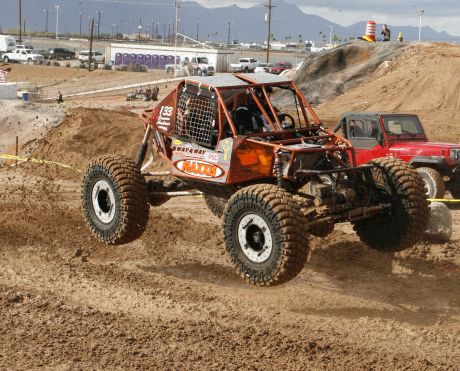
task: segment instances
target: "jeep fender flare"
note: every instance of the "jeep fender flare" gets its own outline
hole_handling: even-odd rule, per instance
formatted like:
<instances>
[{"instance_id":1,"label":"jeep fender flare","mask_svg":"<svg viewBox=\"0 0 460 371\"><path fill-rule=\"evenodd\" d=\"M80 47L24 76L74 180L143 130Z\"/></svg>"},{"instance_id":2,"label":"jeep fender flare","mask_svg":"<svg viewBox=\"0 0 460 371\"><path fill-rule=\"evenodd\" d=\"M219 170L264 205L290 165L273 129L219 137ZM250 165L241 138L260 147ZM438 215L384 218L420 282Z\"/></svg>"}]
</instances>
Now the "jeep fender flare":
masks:
<instances>
[{"instance_id":1,"label":"jeep fender flare","mask_svg":"<svg viewBox=\"0 0 460 371\"><path fill-rule=\"evenodd\" d=\"M416 168L419 167L424 166L439 169L445 168L447 164L444 158L440 156L414 156L409 162L409 164Z\"/></svg>"}]
</instances>

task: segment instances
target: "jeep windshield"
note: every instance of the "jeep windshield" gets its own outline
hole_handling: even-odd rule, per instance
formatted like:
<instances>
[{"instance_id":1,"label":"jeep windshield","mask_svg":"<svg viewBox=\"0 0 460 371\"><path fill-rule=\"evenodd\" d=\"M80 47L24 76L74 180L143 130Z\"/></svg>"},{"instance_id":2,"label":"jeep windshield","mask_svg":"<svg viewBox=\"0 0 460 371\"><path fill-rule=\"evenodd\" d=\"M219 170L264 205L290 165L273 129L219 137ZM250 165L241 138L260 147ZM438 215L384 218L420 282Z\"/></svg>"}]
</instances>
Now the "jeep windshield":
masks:
<instances>
[{"instance_id":1,"label":"jeep windshield","mask_svg":"<svg viewBox=\"0 0 460 371\"><path fill-rule=\"evenodd\" d=\"M385 130L386 134L390 136L394 136L398 137L405 136L417 137L425 135L421 124L417 116L396 115L394 116L384 116L382 117Z\"/></svg>"},{"instance_id":2,"label":"jeep windshield","mask_svg":"<svg viewBox=\"0 0 460 371\"><path fill-rule=\"evenodd\" d=\"M205 57L198 57L197 60L198 63L203 64L208 64L208 59Z\"/></svg>"}]
</instances>

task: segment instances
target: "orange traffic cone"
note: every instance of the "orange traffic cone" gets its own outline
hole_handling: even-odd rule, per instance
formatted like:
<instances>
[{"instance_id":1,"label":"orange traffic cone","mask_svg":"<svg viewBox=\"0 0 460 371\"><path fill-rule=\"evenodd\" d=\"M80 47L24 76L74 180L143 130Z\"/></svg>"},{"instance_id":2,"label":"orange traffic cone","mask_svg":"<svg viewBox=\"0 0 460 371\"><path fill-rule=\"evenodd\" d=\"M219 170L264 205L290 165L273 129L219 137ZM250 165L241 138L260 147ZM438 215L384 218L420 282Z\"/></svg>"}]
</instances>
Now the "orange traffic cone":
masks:
<instances>
[{"instance_id":1,"label":"orange traffic cone","mask_svg":"<svg viewBox=\"0 0 460 371\"><path fill-rule=\"evenodd\" d=\"M364 39L367 41L371 41L375 42L376 39L375 35L376 27L376 22L374 21L368 21L367 23L365 35L363 38Z\"/></svg>"}]
</instances>

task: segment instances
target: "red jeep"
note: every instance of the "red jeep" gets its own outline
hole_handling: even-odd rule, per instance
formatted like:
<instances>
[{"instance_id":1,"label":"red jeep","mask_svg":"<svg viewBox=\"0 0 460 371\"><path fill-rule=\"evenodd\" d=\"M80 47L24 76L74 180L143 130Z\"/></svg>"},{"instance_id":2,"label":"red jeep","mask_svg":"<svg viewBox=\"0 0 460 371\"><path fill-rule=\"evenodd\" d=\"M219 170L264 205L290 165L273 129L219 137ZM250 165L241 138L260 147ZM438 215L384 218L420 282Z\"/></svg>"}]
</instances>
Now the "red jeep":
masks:
<instances>
[{"instance_id":1,"label":"red jeep","mask_svg":"<svg viewBox=\"0 0 460 371\"><path fill-rule=\"evenodd\" d=\"M425 182L427 194L430 198L443 198L447 188L454 198L460 198L460 144L429 142L417 115L411 114L363 112L350 112L343 114L335 131L341 130L344 136L351 141L355 149L357 165L363 164L373 159L383 157L392 156L407 162L416 168Z\"/></svg>"}]
</instances>

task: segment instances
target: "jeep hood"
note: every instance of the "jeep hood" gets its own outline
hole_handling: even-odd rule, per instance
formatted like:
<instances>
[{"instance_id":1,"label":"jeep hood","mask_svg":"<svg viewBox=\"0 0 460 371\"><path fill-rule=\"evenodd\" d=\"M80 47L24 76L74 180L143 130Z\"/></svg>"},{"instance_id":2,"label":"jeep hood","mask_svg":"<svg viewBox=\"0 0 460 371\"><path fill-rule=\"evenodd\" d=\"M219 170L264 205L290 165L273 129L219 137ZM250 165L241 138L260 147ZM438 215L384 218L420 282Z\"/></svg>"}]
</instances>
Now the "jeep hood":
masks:
<instances>
[{"instance_id":1,"label":"jeep hood","mask_svg":"<svg viewBox=\"0 0 460 371\"><path fill-rule=\"evenodd\" d=\"M396 157L405 155L418 156L449 156L451 150L449 149L460 148L460 144L444 143L432 142L416 141L411 142L392 142L389 149L390 153Z\"/></svg>"}]
</instances>

